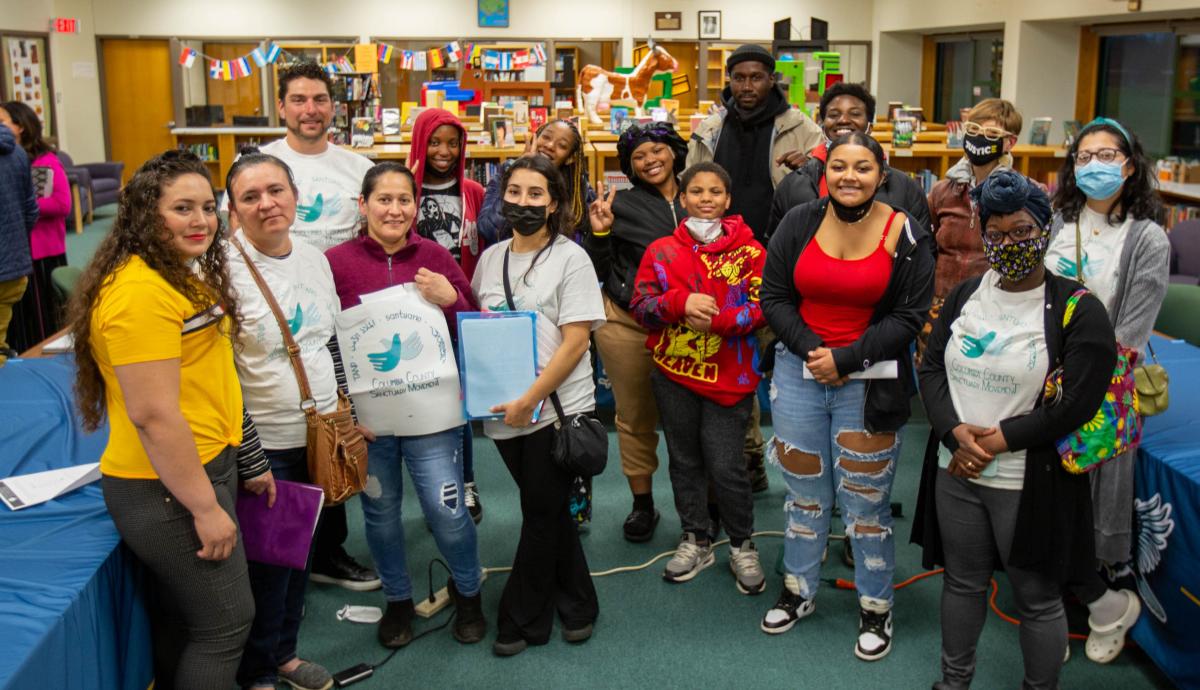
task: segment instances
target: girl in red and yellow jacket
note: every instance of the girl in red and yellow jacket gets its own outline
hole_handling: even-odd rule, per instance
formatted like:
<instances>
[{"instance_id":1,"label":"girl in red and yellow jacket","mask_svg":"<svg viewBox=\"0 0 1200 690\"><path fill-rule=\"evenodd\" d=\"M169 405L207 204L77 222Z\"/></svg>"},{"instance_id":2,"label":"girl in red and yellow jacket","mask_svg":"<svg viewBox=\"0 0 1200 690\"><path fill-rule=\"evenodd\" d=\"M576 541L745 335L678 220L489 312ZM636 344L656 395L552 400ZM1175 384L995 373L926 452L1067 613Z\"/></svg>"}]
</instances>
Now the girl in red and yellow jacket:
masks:
<instances>
[{"instance_id":1,"label":"girl in red and yellow jacket","mask_svg":"<svg viewBox=\"0 0 1200 690\"><path fill-rule=\"evenodd\" d=\"M710 483L723 525L731 540L730 566L738 588L744 594L757 594L763 590L764 578L755 546L749 539L753 531L752 493L741 448L760 375L756 369L757 349L754 332L765 324L759 302L759 291L766 254L740 216L721 217L729 209L731 180L722 166L708 162L691 166L681 175L682 205L688 216L671 235L650 243L637 274L631 311L635 319L651 332L646 342L656 366L650 375L669 452L669 468L676 507L684 533L676 553L664 571L663 578L672 582L686 582L714 562L708 501Z\"/></svg>"}]
</instances>

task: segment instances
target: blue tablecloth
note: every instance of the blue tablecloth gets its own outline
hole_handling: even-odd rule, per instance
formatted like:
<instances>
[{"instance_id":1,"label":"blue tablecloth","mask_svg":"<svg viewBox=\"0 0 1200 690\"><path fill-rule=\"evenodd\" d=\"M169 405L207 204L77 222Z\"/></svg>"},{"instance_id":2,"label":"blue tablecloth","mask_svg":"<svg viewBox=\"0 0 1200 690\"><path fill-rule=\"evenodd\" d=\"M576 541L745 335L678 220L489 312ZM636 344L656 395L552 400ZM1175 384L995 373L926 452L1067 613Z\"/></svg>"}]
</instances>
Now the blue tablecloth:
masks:
<instances>
[{"instance_id":1,"label":"blue tablecloth","mask_svg":"<svg viewBox=\"0 0 1200 690\"><path fill-rule=\"evenodd\" d=\"M138 586L139 573L107 513L98 482L49 502L13 513L0 505L0 688L120 689L143 690L152 679L151 637ZM72 407L73 360L68 356L48 359L13 360L0 370L0 477L97 462L107 438L107 429L91 435L83 433Z\"/></svg>"},{"instance_id":2,"label":"blue tablecloth","mask_svg":"<svg viewBox=\"0 0 1200 690\"><path fill-rule=\"evenodd\" d=\"M1146 419L1136 472L1137 563L1135 576L1144 605L1142 615L1131 636L1180 688L1200 688L1200 585L1200 348L1155 337L1152 343L1160 362L1167 368L1170 378L1170 405L1166 413Z\"/></svg>"}]
</instances>

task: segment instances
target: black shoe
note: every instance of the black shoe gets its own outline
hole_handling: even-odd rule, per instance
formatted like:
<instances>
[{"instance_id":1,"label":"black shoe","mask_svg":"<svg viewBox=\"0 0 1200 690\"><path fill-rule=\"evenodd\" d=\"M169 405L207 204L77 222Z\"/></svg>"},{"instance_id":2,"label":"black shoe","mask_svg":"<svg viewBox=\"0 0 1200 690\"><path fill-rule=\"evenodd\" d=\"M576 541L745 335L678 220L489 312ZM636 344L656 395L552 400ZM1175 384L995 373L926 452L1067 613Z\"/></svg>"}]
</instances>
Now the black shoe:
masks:
<instances>
[{"instance_id":1,"label":"black shoe","mask_svg":"<svg viewBox=\"0 0 1200 690\"><path fill-rule=\"evenodd\" d=\"M466 482L464 485L464 502L473 521L477 526L481 522L483 515L483 510L477 486L475 482Z\"/></svg>"},{"instance_id":2,"label":"black shoe","mask_svg":"<svg viewBox=\"0 0 1200 690\"><path fill-rule=\"evenodd\" d=\"M815 609L815 602L793 592L785 586L782 591L777 601L765 615L760 625L761 630L769 634L780 634L788 631L802 618L811 614Z\"/></svg>"},{"instance_id":3,"label":"black shoe","mask_svg":"<svg viewBox=\"0 0 1200 690\"><path fill-rule=\"evenodd\" d=\"M377 634L380 643L385 647L393 649L403 647L410 643L413 638L412 624L415 614L415 609L412 599L398 601L389 601L385 612L378 625Z\"/></svg>"},{"instance_id":4,"label":"black shoe","mask_svg":"<svg viewBox=\"0 0 1200 690\"><path fill-rule=\"evenodd\" d=\"M455 607L455 618L453 628L453 637L462 644L472 644L481 641L486 633L487 627L486 619L482 611L481 600L481 592L469 597L459 594L453 579L449 579L448 588L450 597Z\"/></svg>"},{"instance_id":5,"label":"black shoe","mask_svg":"<svg viewBox=\"0 0 1200 690\"><path fill-rule=\"evenodd\" d=\"M852 548L851 537L846 537L843 541L843 545L841 559L845 566L852 568L855 566L855 560Z\"/></svg>"},{"instance_id":6,"label":"black shoe","mask_svg":"<svg viewBox=\"0 0 1200 690\"><path fill-rule=\"evenodd\" d=\"M769 480L764 460L761 456L749 462L749 473L752 493L760 493L769 490Z\"/></svg>"},{"instance_id":7,"label":"black shoe","mask_svg":"<svg viewBox=\"0 0 1200 690\"><path fill-rule=\"evenodd\" d=\"M866 610L860 606L860 622L858 639L855 648L855 655L860 659L868 661L877 660L887 655L890 651L893 632L893 625L892 612L879 613Z\"/></svg>"},{"instance_id":8,"label":"black shoe","mask_svg":"<svg viewBox=\"0 0 1200 690\"><path fill-rule=\"evenodd\" d=\"M518 639L514 641L505 642L498 639L493 645L493 653L497 656L507 657L519 654L527 649L528 645L527 641L523 639Z\"/></svg>"},{"instance_id":9,"label":"black shoe","mask_svg":"<svg viewBox=\"0 0 1200 690\"><path fill-rule=\"evenodd\" d=\"M381 581L375 571L360 564L340 547L327 558L314 558L310 576L310 581L325 584L334 584L353 591L371 591L381 588Z\"/></svg>"},{"instance_id":10,"label":"black shoe","mask_svg":"<svg viewBox=\"0 0 1200 690\"><path fill-rule=\"evenodd\" d=\"M576 629L568 629L564 628L562 632L562 636L565 641L572 644L580 644L587 641L593 635L594 627L591 623Z\"/></svg>"},{"instance_id":11,"label":"black shoe","mask_svg":"<svg viewBox=\"0 0 1200 690\"><path fill-rule=\"evenodd\" d=\"M624 536L627 541L638 543L649 541L653 536L656 527L660 519L660 513L656 508L649 511L635 508L627 517L623 525Z\"/></svg>"}]
</instances>

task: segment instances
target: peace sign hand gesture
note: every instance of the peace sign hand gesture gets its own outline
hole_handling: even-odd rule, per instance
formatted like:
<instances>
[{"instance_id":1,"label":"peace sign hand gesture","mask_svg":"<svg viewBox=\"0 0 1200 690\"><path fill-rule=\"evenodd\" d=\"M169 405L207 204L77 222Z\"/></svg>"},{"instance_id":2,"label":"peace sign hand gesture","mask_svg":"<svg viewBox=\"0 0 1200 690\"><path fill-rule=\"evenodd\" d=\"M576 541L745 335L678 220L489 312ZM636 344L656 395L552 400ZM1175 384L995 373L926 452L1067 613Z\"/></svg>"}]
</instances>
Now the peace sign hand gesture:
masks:
<instances>
[{"instance_id":1,"label":"peace sign hand gesture","mask_svg":"<svg viewBox=\"0 0 1200 690\"><path fill-rule=\"evenodd\" d=\"M606 195L604 184L602 180L597 182L596 190L598 198L589 206L589 219L593 234L605 235L611 228L614 218L612 210L612 205L617 189L611 188Z\"/></svg>"}]
</instances>

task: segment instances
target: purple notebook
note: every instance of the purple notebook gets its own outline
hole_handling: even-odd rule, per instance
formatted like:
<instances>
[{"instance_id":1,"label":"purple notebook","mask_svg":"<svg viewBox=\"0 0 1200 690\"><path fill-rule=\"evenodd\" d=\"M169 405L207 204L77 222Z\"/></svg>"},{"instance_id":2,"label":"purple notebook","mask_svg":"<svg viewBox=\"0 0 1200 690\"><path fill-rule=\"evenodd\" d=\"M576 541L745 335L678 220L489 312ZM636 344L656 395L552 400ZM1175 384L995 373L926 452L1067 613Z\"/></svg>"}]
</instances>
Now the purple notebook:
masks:
<instances>
[{"instance_id":1,"label":"purple notebook","mask_svg":"<svg viewBox=\"0 0 1200 690\"><path fill-rule=\"evenodd\" d=\"M236 509L247 560L301 570L305 569L314 533L324 499L322 488L313 485L276 479L276 500L273 507L267 508L267 493L258 495L239 489Z\"/></svg>"}]
</instances>

